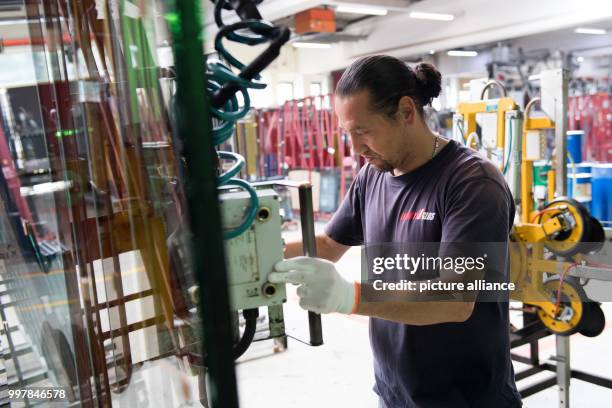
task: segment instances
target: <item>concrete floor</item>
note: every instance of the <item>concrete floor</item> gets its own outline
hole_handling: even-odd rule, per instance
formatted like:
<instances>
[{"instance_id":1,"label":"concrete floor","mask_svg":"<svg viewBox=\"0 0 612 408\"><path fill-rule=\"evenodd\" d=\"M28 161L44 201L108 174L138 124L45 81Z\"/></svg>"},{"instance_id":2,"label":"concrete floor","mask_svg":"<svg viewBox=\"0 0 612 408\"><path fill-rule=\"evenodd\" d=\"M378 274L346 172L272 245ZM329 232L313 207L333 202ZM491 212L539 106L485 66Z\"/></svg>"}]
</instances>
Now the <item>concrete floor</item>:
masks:
<instances>
[{"instance_id":1,"label":"concrete floor","mask_svg":"<svg viewBox=\"0 0 612 408\"><path fill-rule=\"evenodd\" d=\"M318 347L311 347L290 338L288 350L274 354L272 341L255 342L236 364L241 408L280 408L341 407L364 408L377 407L377 396L372 392L373 378L372 359L368 335L368 319L364 317L332 314L322 316L325 345ZM612 378L612 353L608 349L612 344L612 330L609 322L604 332L596 338L587 338L579 334L571 337L571 356L572 368ZM572 408L612 408L612 390L572 379L570 404ZM290 285L288 289L288 304L284 307L287 333L301 339L308 339L307 313L298 307L294 287ZM556 386L524 399L524 408L547 408L558 407L558 392ZM359 248L352 248L337 264L338 269L346 279L359 279ZM552 336L540 341L541 359L546 362L555 352L555 342ZM543 374L517 383L521 389L531 382L551 374ZM612 302L602 305L608 319L612 319ZM290 231L285 234L288 239L299 235L299 231ZM524 347L513 351L526 355L528 350ZM514 313L511 318L519 323L520 316ZM526 366L515 364L515 371L519 371ZM323 224L317 224L317 230L321 229Z\"/></svg>"}]
</instances>

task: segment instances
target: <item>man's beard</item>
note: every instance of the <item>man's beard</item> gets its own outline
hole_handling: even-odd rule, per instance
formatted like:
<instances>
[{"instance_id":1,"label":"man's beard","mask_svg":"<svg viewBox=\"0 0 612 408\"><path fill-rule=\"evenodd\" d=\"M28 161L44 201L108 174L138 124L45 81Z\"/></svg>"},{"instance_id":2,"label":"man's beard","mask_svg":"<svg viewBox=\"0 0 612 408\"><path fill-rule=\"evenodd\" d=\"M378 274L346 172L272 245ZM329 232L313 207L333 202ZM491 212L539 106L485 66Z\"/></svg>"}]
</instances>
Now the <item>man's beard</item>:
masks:
<instances>
[{"instance_id":1,"label":"man's beard","mask_svg":"<svg viewBox=\"0 0 612 408\"><path fill-rule=\"evenodd\" d=\"M370 162L371 165L376 169L381 172L391 172L394 168L394 166L389 162L385 160L379 158L375 160L380 163L375 164L374 162Z\"/></svg>"}]
</instances>

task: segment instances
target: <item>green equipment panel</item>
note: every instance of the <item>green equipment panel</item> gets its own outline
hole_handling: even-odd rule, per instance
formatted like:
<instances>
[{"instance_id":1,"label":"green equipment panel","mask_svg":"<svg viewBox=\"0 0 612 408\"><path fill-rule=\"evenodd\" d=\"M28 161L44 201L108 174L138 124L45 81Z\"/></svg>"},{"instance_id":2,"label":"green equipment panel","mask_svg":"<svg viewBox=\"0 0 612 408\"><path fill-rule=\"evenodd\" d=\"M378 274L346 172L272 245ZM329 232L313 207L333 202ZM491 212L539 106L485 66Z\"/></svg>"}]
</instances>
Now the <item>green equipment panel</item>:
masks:
<instances>
[{"instance_id":1,"label":"green equipment panel","mask_svg":"<svg viewBox=\"0 0 612 408\"><path fill-rule=\"evenodd\" d=\"M273 270L275 263L283 259L283 250L281 236L281 223L278 196L273 189L257 190L259 206L256 218L251 227L242 234L234 238L225 241L231 310L240 310L266 306L279 305L286 301L286 295L285 286L281 284L273 284L267 281L268 274ZM251 202L248 192L239 191L220 194L222 216L224 228L234 228L241 223Z\"/></svg>"}]
</instances>

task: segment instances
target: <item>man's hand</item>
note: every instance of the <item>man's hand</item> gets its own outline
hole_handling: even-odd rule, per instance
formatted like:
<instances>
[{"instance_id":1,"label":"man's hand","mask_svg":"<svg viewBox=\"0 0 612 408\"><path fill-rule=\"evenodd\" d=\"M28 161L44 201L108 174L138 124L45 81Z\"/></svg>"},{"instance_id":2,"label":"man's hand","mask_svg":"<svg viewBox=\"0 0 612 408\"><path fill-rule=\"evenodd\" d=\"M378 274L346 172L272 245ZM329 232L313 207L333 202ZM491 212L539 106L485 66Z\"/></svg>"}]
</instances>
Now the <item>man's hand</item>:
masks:
<instances>
[{"instance_id":1,"label":"man's hand","mask_svg":"<svg viewBox=\"0 0 612 408\"><path fill-rule=\"evenodd\" d=\"M268 275L269 281L275 283L290 283L298 285L297 293L300 298L299 304L304 309L320 313L327 313L336 312L348 314L353 313L357 303L358 289L357 284L348 282L339 275L333 263L324 259L301 256L278 262L275 266L277 272L273 272Z\"/></svg>"}]
</instances>

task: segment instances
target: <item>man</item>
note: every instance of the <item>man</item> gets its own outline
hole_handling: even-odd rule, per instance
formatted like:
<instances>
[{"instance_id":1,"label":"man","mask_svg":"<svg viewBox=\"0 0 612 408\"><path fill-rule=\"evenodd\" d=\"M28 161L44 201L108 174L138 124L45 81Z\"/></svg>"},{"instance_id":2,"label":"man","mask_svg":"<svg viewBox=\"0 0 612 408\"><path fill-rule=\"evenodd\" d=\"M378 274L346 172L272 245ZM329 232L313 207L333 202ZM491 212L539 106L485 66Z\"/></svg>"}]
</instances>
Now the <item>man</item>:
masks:
<instances>
[{"instance_id":1,"label":"man","mask_svg":"<svg viewBox=\"0 0 612 408\"><path fill-rule=\"evenodd\" d=\"M496 242L506 246L515 211L511 194L499 170L479 155L453 141L448 141L433 133L425 123L423 108L439 95L441 88L441 75L432 65L423 63L412 69L399 60L388 56L371 56L356 61L345 71L336 88L336 112L341 126L350 136L354 149L367 160L323 234L317 237L317 258L300 257L279 262L268 278L272 281L299 284L297 291L302 308L323 313L335 312L360 314L370 317L370 337L374 357L375 391L380 397L380 408L443 408L479 407L496 408L521 406L509 353L508 301L478 302L467 299L449 302L410 301L412 294L407 291L396 291L384 301L371 301L374 288L368 282L348 283L339 275L333 264L352 246L380 243L425 242L451 243L464 242ZM300 243L290 243L286 249L287 258L300 255ZM507 275L505 254L500 269Z\"/></svg>"}]
</instances>

